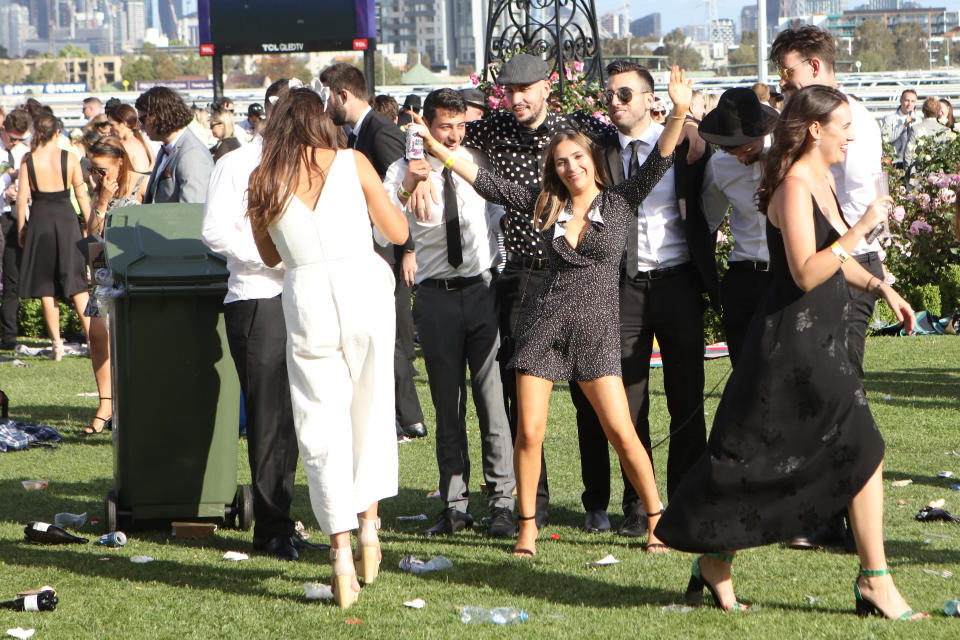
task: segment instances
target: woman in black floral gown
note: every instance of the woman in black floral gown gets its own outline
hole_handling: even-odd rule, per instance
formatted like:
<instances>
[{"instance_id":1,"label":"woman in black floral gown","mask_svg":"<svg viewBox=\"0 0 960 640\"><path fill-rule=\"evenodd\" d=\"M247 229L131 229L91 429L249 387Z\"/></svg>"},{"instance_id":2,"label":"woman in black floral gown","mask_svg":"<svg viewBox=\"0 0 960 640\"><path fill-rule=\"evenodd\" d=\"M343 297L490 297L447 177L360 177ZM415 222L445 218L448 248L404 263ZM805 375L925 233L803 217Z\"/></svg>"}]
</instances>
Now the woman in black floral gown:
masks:
<instances>
[{"instance_id":1,"label":"woman in black floral gown","mask_svg":"<svg viewBox=\"0 0 960 640\"><path fill-rule=\"evenodd\" d=\"M845 328L851 287L869 291L884 299L909 329L914 321L912 309L895 291L848 258L858 241L886 218L890 197L878 198L856 224L849 228L840 214L829 167L844 160L847 144L852 140L850 107L844 94L824 86L808 86L792 96L779 121L758 194L760 210L766 214L773 281L751 323L743 350L719 405L705 454L684 478L656 530L657 536L676 549L708 553L695 559L686 598L698 605L706 586L718 608L744 609L735 599L730 573L733 550L790 539L848 507L862 567L855 585L856 612L903 619L919 617L898 593L887 568L882 536L882 462L884 444L867 404L865 391L847 352Z\"/></svg>"}]
</instances>

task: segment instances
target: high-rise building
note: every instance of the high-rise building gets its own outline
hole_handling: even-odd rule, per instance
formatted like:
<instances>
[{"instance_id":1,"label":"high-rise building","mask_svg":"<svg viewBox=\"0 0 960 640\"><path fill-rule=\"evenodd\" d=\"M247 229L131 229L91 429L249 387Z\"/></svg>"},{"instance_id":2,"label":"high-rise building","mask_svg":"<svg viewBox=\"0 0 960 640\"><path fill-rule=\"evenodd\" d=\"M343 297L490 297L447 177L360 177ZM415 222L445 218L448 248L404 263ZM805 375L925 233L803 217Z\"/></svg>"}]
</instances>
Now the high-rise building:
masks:
<instances>
[{"instance_id":1,"label":"high-rise building","mask_svg":"<svg viewBox=\"0 0 960 640\"><path fill-rule=\"evenodd\" d=\"M136 46L143 41L147 26L147 8L146 3L142 0L128 0L124 7L121 20L121 38L125 48L131 48Z\"/></svg>"},{"instance_id":2,"label":"high-rise building","mask_svg":"<svg viewBox=\"0 0 960 640\"><path fill-rule=\"evenodd\" d=\"M381 0L377 4L378 42L393 44L399 53L411 51L426 54L433 69L445 69L452 74L458 69L476 71L483 66L487 3L477 0Z\"/></svg>"},{"instance_id":3,"label":"high-rise building","mask_svg":"<svg viewBox=\"0 0 960 640\"><path fill-rule=\"evenodd\" d=\"M0 44L6 48L9 57L21 57L25 52L25 42L35 35L35 30L30 23L30 13L28 7L6 0L0 0Z\"/></svg>"},{"instance_id":4,"label":"high-rise building","mask_svg":"<svg viewBox=\"0 0 960 640\"><path fill-rule=\"evenodd\" d=\"M757 31L758 21L758 16L757 7L755 4L742 7L740 15L740 25L741 33L748 31Z\"/></svg>"},{"instance_id":5,"label":"high-rise building","mask_svg":"<svg viewBox=\"0 0 960 640\"><path fill-rule=\"evenodd\" d=\"M630 32L636 37L650 37L661 38L661 13L653 13L630 22Z\"/></svg>"},{"instance_id":6,"label":"high-rise building","mask_svg":"<svg viewBox=\"0 0 960 640\"><path fill-rule=\"evenodd\" d=\"M598 26L601 37L614 38L626 38L630 31L627 16L621 11L617 12L610 12L603 15L598 19Z\"/></svg>"},{"instance_id":7,"label":"high-rise building","mask_svg":"<svg viewBox=\"0 0 960 640\"><path fill-rule=\"evenodd\" d=\"M728 18L721 18L716 20L712 23L711 34L711 42L721 44L725 47L723 48L728 48L734 45L736 41L735 30L735 25L733 20Z\"/></svg>"}]
</instances>

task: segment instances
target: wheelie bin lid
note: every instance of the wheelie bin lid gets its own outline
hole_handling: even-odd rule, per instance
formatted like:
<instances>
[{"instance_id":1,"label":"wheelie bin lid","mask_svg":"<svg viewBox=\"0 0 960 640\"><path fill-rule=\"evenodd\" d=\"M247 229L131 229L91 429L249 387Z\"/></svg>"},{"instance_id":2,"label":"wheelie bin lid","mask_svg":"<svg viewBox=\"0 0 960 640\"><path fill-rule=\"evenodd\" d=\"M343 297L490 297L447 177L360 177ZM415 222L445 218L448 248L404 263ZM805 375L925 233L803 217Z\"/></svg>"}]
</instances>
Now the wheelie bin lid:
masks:
<instances>
[{"instance_id":1,"label":"wheelie bin lid","mask_svg":"<svg viewBox=\"0 0 960 640\"><path fill-rule=\"evenodd\" d=\"M201 240L201 232L204 204L169 203L125 207L111 212L107 218L104 249L107 263L116 281L124 284L128 293L197 290L208 292L212 289L225 291L228 272L225 259L205 246Z\"/></svg>"}]
</instances>

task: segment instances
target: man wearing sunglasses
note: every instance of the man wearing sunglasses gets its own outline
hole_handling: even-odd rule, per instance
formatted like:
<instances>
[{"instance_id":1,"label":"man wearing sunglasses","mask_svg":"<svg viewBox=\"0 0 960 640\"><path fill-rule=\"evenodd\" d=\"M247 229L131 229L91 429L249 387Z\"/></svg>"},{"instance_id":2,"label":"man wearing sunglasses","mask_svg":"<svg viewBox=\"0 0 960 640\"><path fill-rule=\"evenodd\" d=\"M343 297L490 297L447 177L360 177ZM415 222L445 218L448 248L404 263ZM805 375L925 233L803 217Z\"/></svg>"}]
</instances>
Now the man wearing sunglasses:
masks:
<instances>
[{"instance_id":1,"label":"man wearing sunglasses","mask_svg":"<svg viewBox=\"0 0 960 640\"><path fill-rule=\"evenodd\" d=\"M700 208L700 191L709 150L691 165L687 160L689 140L677 145L674 164L638 208L635 232L628 235L620 283L620 302L622 375L631 414L639 438L650 453L649 405L648 382L654 334L659 342L664 368L664 390L671 419L667 474L667 495L674 491L687 470L706 448L706 430L702 407L704 380L703 357L705 291L716 306L718 295L713 239ZM640 167L655 147L663 127L650 116L656 105L653 78L647 69L631 61L617 60L606 66L607 82L603 98L609 116L618 131L604 142L607 172L613 184L621 183ZM578 388L573 395L577 412L582 474L585 488L582 499L587 515L584 527L587 531L602 531L611 527L606 512L610 492L608 448L599 420ZM617 533L625 537L640 537L646 532L646 518L642 504L630 482L625 479L622 505L625 518Z\"/></svg>"},{"instance_id":2,"label":"man wearing sunglasses","mask_svg":"<svg viewBox=\"0 0 960 640\"><path fill-rule=\"evenodd\" d=\"M837 200L846 223L851 226L858 222L877 195L873 176L881 172L882 142L880 129L875 119L858 100L848 97L852 118L851 128L854 138L849 144L844 162L830 167L835 179ZM769 58L778 65L782 90L788 102L791 93L811 84L838 88L834 72L836 49L835 41L829 33L817 27L808 25L782 31L772 43ZM847 343L852 365L862 379L866 329L876 301L872 294L852 290L847 323ZM833 521L824 524L823 530L791 541L791 547L801 549L817 548L822 542L835 542L845 534L841 515ZM880 246L876 238L871 244L862 239L850 255L873 275L883 280L885 273L879 256ZM856 550L851 536L847 534L846 545L848 550Z\"/></svg>"},{"instance_id":3,"label":"man wearing sunglasses","mask_svg":"<svg viewBox=\"0 0 960 640\"><path fill-rule=\"evenodd\" d=\"M0 255L2 255L2 306L0 306L0 349L14 349L17 343L19 300L18 294L19 270L22 251L18 241L17 219L12 209L17 197L17 185L18 171L22 158L29 150L26 140L31 126L31 118L25 110L17 109L7 114L0 129L0 167L4 168L0 176L0 190L3 194L3 211L0 217Z\"/></svg>"}]
</instances>

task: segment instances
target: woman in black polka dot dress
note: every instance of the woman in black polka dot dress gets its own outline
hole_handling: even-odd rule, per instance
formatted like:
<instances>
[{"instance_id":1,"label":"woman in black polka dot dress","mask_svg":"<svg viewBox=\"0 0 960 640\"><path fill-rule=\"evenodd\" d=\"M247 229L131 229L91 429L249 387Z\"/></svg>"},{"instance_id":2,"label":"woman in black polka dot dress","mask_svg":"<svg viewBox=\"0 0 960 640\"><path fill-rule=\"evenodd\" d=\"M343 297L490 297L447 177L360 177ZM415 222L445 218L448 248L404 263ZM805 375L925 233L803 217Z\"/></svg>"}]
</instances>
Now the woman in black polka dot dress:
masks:
<instances>
[{"instance_id":1,"label":"woman in black polka dot dress","mask_svg":"<svg viewBox=\"0 0 960 640\"><path fill-rule=\"evenodd\" d=\"M669 89L675 108L658 142L659 153L651 153L637 175L622 184L609 188L600 150L583 134L571 131L557 133L544 154L542 192L534 192L456 157L424 131L424 148L473 185L484 198L533 216L534 228L548 239L550 270L535 298L525 309L518 329L515 355L510 364L517 376L519 425L515 447L520 528L514 555L534 556L537 528L534 520L536 491L550 395L554 381L576 381L597 413L604 430L647 511L649 531L653 532L662 510L650 460L635 432L621 378L618 289L619 267L628 228L635 224L637 207L672 164L672 156L692 93L683 71L673 67ZM666 549L651 532L647 547L649 552Z\"/></svg>"}]
</instances>

